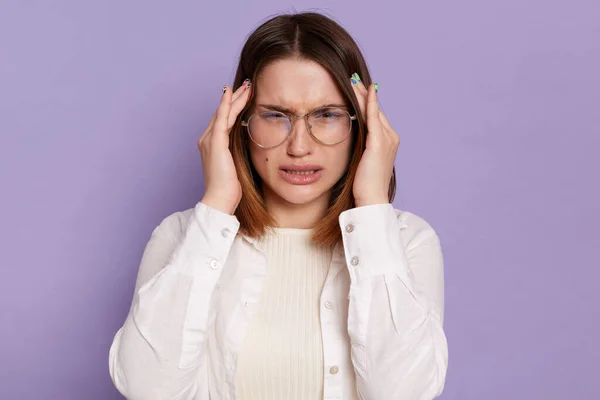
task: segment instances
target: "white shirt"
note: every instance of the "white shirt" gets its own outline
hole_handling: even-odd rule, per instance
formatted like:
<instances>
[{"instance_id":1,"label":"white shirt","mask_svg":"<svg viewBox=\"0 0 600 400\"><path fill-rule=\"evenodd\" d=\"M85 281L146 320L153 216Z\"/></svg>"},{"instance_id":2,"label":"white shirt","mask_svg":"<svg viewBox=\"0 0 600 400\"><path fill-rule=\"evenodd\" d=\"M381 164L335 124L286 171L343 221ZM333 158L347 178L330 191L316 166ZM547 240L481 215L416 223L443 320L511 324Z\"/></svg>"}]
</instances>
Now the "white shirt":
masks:
<instances>
[{"instance_id":1,"label":"white shirt","mask_svg":"<svg viewBox=\"0 0 600 400\"><path fill-rule=\"evenodd\" d=\"M198 203L194 209L170 215L154 230L142 257L131 310L122 328L116 333L109 355L110 374L117 389L130 400L234 400L236 391L235 382L238 354L260 295L262 282L266 273L266 257L259 241L237 233L240 224L235 217ZM323 398L327 400L374 399L429 400L439 396L444 387L449 352L443 329L443 259L438 235L425 220L409 212L395 210L390 203L349 209L338 216L344 239L335 248L322 292L320 314L323 345Z\"/></svg>"},{"instance_id":2,"label":"white shirt","mask_svg":"<svg viewBox=\"0 0 600 400\"><path fill-rule=\"evenodd\" d=\"M260 246L265 250L267 270L261 286L261 292L242 345L238 353L235 385L237 400L319 400L323 398L323 378L324 374L322 336L320 319L321 295L333 254L332 246L320 246L311 242L315 229L276 228L260 239Z\"/></svg>"}]
</instances>

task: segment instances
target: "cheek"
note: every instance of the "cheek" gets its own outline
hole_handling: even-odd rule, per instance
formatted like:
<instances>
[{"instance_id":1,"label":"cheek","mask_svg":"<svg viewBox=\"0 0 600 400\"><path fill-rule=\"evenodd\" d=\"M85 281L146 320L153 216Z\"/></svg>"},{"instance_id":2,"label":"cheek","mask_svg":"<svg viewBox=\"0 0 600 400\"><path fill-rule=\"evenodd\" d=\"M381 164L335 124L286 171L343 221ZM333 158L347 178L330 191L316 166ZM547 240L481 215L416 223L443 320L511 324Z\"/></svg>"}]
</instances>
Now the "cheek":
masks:
<instances>
[{"instance_id":1,"label":"cheek","mask_svg":"<svg viewBox=\"0 0 600 400\"><path fill-rule=\"evenodd\" d=\"M272 163L272 157L270 157L264 149L257 148L253 148L250 152L252 164L262 178L264 179Z\"/></svg>"},{"instance_id":2,"label":"cheek","mask_svg":"<svg viewBox=\"0 0 600 400\"><path fill-rule=\"evenodd\" d=\"M351 154L352 148L350 144L341 145L341 143L339 148L331 149L333 150L327 156L328 164L331 171L335 171L335 174L341 176L346 170L350 161Z\"/></svg>"},{"instance_id":3,"label":"cheek","mask_svg":"<svg viewBox=\"0 0 600 400\"><path fill-rule=\"evenodd\" d=\"M344 170L345 170L348 164L349 164L353 149L352 144L349 140L348 142L345 142L343 147L340 152L339 158L337 159L342 160L344 161L340 163L341 164Z\"/></svg>"}]
</instances>

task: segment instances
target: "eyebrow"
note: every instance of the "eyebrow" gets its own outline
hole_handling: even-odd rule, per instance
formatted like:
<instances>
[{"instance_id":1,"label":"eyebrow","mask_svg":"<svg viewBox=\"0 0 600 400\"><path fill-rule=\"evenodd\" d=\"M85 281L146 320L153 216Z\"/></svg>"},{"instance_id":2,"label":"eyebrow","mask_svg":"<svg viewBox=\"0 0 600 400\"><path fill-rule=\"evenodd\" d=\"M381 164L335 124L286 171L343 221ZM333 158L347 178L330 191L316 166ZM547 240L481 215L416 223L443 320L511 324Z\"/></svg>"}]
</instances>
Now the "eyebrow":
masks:
<instances>
[{"instance_id":1,"label":"eyebrow","mask_svg":"<svg viewBox=\"0 0 600 400\"><path fill-rule=\"evenodd\" d=\"M268 104L258 104L257 106L287 114L294 114L295 110L288 108L276 105ZM336 103L329 103L317 107L311 110L312 111L317 110L323 108L339 108L348 109L347 105Z\"/></svg>"}]
</instances>

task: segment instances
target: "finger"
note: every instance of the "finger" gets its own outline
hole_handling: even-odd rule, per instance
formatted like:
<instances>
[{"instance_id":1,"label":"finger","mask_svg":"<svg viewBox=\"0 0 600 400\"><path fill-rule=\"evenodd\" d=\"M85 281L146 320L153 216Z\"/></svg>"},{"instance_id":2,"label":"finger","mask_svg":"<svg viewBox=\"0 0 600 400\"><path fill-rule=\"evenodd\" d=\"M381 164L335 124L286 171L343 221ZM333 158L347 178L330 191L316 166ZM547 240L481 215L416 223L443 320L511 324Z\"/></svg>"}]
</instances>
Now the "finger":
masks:
<instances>
[{"instance_id":1,"label":"finger","mask_svg":"<svg viewBox=\"0 0 600 400\"><path fill-rule=\"evenodd\" d=\"M375 85L371 84L368 89L367 112L367 126L369 135L381 133L383 129L382 121L379 116L379 111L380 113Z\"/></svg>"},{"instance_id":2,"label":"finger","mask_svg":"<svg viewBox=\"0 0 600 400\"><path fill-rule=\"evenodd\" d=\"M245 79L238 89L233 93L232 102L235 102L239 97L243 95L246 90L250 88L250 79Z\"/></svg>"},{"instance_id":3,"label":"finger","mask_svg":"<svg viewBox=\"0 0 600 400\"><path fill-rule=\"evenodd\" d=\"M216 130L223 133L227 133L228 117L230 111L231 105L232 93L231 89L226 84L223 88L223 92L221 101L218 107L216 114L216 118L214 122L214 130Z\"/></svg>"},{"instance_id":4,"label":"finger","mask_svg":"<svg viewBox=\"0 0 600 400\"><path fill-rule=\"evenodd\" d=\"M356 82L355 85L358 88L359 92L365 96L366 99L368 92L368 91L366 87L362 81L358 73L354 73L352 79Z\"/></svg>"},{"instance_id":5,"label":"finger","mask_svg":"<svg viewBox=\"0 0 600 400\"><path fill-rule=\"evenodd\" d=\"M211 118L209 122L207 127L200 136L197 143L199 149L202 149L201 148L203 144L208 138L209 137L214 125L214 122L216 118L216 113L214 113Z\"/></svg>"},{"instance_id":6,"label":"finger","mask_svg":"<svg viewBox=\"0 0 600 400\"><path fill-rule=\"evenodd\" d=\"M202 135L202 137L207 136L212 130L215 125L215 119L217 119L217 113L215 112L210 119L210 121L208 121L208 125L204 131L204 132Z\"/></svg>"},{"instance_id":7,"label":"finger","mask_svg":"<svg viewBox=\"0 0 600 400\"><path fill-rule=\"evenodd\" d=\"M358 74L354 73L351 78L351 83L359 104L360 111L363 116L363 118L366 118L366 109L367 97L365 92L359 87Z\"/></svg>"},{"instance_id":8,"label":"finger","mask_svg":"<svg viewBox=\"0 0 600 400\"><path fill-rule=\"evenodd\" d=\"M385 115L383 111L380 106L379 115L379 116L384 127L389 130L393 130L389 121Z\"/></svg>"},{"instance_id":9,"label":"finger","mask_svg":"<svg viewBox=\"0 0 600 400\"><path fill-rule=\"evenodd\" d=\"M241 111L242 111L248 102L250 96L251 90L246 88L242 93L237 99L232 102L231 108L229 113L228 130L232 128Z\"/></svg>"},{"instance_id":10,"label":"finger","mask_svg":"<svg viewBox=\"0 0 600 400\"><path fill-rule=\"evenodd\" d=\"M385 129L393 132L393 130L390 123L385 115L383 108L378 99L378 94L379 84L376 82L371 85L374 87L378 105L379 110L378 113L379 117L381 120L382 125Z\"/></svg>"},{"instance_id":11,"label":"finger","mask_svg":"<svg viewBox=\"0 0 600 400\"><path fill-rule=\"evenodd\" d=\"M206 129L204 132L204 134L208 134L209 133L213 130L215 121L217 116L217 112L215 111L211 117L211 119L210 119Z\"/></svg>"},{"instance_id":12,"label":"finger","mask_svg":"<svg viewBox=\"0 0 600 400\"><path fill-rule=\"evenodd\" d=\"M393 144L394 142L397 146L400 142L400 138L398 134L394 131L389 122L389 121L380 107L379 113L379 117L381 121L384 131L392 141Z\"/></svg>"}]
</instances>

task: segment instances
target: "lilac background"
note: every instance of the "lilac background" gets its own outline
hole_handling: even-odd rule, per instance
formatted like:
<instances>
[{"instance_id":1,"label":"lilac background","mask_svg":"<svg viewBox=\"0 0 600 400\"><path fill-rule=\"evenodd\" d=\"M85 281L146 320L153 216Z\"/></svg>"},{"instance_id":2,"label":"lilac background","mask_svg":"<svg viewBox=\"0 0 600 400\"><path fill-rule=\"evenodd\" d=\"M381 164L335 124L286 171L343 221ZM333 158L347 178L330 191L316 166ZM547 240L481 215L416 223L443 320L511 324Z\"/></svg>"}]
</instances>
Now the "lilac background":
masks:
<instances>
[{"instance_id":1,"label":"lilac background","mask_svg":"<svg viewBox=\"0 0 600 400\"><path fill-rule=\"evenodd\" d=\"M375 78L381 83L380 100L402 140L397 160L399 193L395 205L425 217L441 235L446 261L446 329L450 347L450 369L443 399L600 399L598 329L600 325L598 286L600 261L600 201L598 148L600 144L600 4L597 0L409 1L298 1L293 3L265 0L252 4L242 1L24 1L0 1L0 176L1 182L0 399L120 399L108 376L108 348L127 312L142 251L152 229L167 214L194 206L204 189L196 141L218 102L221 86L232 81L236 59L245 37L264 18L279 11L318 8L336 17L361 43Z\"/></svg>"}]
</instances>

